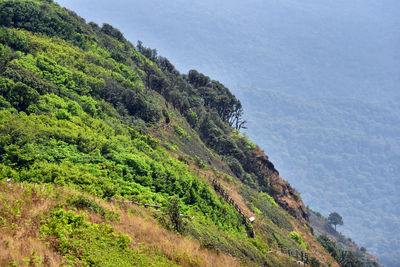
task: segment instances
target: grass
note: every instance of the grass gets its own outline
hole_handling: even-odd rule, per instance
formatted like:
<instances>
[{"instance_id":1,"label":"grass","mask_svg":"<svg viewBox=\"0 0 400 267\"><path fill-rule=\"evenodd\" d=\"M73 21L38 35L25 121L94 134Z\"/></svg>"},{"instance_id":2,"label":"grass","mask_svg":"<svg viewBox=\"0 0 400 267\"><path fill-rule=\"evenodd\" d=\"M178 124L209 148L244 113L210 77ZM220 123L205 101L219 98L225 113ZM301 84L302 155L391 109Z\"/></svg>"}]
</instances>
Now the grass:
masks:
<instances>
[{"instance_id":1,"label":"grass","mask_svg":"<svg viewBox=\"0 0 400 267\"><path fill-rule=\"evenodd\" d=\"M26 266L32 263L40 261L43 264L49 266L60 266L63 259L61 256L51 250L47 244L40 239L39 232L39 225L42 217L53 205L46 197L49 186L35 186L23 184L9 184L0 181L0 266L7 266L11 264Z\"/></svg>"},{"instance_id":2,"label":"grass","mask_svg":"<svg viewBox=\"0 0 400 267\"><path fill-rule=\"evenodd\" d=\"M109 203L89 196L90 201L85 200L89 207L97 207L93 210L82 207L77 208L70 205L71 200L82 199L80 192L51 185L42 185L23 183L9 184L3 181L0 184L0 199L2 204L0 208L0 266L6 266L12 264L23 266L33 265L58 266L78 259L77 254L63 254L59 239L60 233L69 227L68 225L57 219L54 214L58 212L61 217L65 216L77 220L80 216L85 219L76 227L75 232L68 232L69 243L76 245L89 256L99 252L99 247L106 246L115 254L128 259L135 258L139 265L146 266L162 262L166 265L178 264L182 266L239 266L239 261L228 255L203 248L200 242L168 231L160 226L152 216L151 211L125 203ZM92 244L88 240L88 236L80 234L84 229L89 230L93 236L102 237L107 231L103 229L113 229L111 235L104 242L85 247L84 244ZM124 236L128 236L132 241L127 245L130 252L111 249L118 238L120 232ZM102 211L111 214L117 214L120 220L109 220ZM51 230L51 225L59 225ZM72 248L66 251L77 251ZM110 228L105 228L99 225L104 225Z\"/></svg>"},{"instance_id":3,"label":"grass","mask_svg":"<svg viewBox=\"0 0 400 267\"><path fill-rule=\"evenodd\" d=\"M293 260L276 252L267 254L268 246L260 247L263 239L267 239L260 229L262 223L256 225L257 238L251 243L245 236L241 237L222 232L216 228L208 228L194 221L189 223L188 236L183 236L167 230L160 225L154 217L157 211L136 206L130 203L120 202L108 202L74 190L49 184L9 183L0 180L0 257L0 266L6 266L12 264L20 266L60 266L64 263L71 262L76 258L77 254L68 255L61 253L56 231L40 231L41 226L50 225L49 220L55 211L65 210L73 218L83 216L85 224L72 235L68 235L71 243L78 247L88 242L87 237L75 233L87 228L91 231L93 236L102 236L102 228L98 225L105 225L112 230L112 234L106 243L110 245L117 241L113 238L120 233L124 236L128 236L131 241L127 247L132 251L128 253L117 250L112 253L123 257L140 259L136 262L150 266L155 262L162 262L166 265L195 266L249 266L266 264L270 266L294 266ZM309 246L308 252L326 262L335 262L329 255L321 251L306 229L293 223L297 232L302 236ZM95 243L92 247L86 247L86 254L98 253L100 245ZM272 251L276 251L274 243L268 242ZM270 226L276 228L275 224L271 222ZM270 228L271 231L278 232L278 230Z\"/></svg>"}]
</instances>

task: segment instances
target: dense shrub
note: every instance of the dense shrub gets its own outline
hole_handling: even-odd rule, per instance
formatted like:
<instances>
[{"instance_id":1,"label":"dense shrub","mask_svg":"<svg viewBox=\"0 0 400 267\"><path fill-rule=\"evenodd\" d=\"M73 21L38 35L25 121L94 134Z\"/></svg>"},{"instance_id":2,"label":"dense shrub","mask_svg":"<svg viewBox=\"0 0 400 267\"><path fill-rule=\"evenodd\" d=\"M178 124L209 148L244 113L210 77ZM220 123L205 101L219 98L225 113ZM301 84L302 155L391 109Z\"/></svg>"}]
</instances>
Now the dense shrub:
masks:
<instances>
[{"instance_id":1,"label":"dense shrub","mask_svg":"<svg viewBox=\"0 0 400 267\"><path fill-rule=\"evenodd\" d=\"M67 264L72 265L115 266L129 266L133 262L145 266L149 266L156 263L160 266L165 265L170 266L171 264L167 259L157 255L147 256L142 252L130 248L131 238L121 233L116 233L112 227L104 224L93 224L85 221L84 215L77 215L72 212L59 209L51 212L51 216L41 225L41 233L49 238L55 237L58 245L53 248L64 256Z\"/></svg>"},{"instance_id":2,"label":"dense shrub","mask_svg":"<svg viewBox=\"0 0 400 267\"><path fill-rule=\"evenodd\" d=\"M338 250L337 244L328 237L325 235L319 235L317 238L318 241L333 258L338 259L339 259L340 255L339 248Z\"/></svg>"},{"instance_id":3,"label":"dense shrub","mask_svg":"<svg viewBox=\"0 0 400 267\"><path fill-rule=\"evenodd\" d=\"M309 248L308 247L306 243L304 243L302 238L300 234L295 231L293 231L289 233L289 237L296 241L299 245L305 249Z\"/></svg>"},{"instance_id":4,"label":"dense shrub","mask_svg":"<svg viewBox=\"0 0 400 267\"><path fill-rule=\"evenodd\" d=\"M0 43L4 44L12 48L13 49L21 51L26 52L29 50L29 44L27 39L24 35L9 29L5 27L0 27Z\"/></svg>"},{"instance_id":5,"label":"dense shrub","mask_svg":"<svg viewBox=\"0 0 400 267\"><path fill-rule=\"evenodd\" d=\"M231 156L224 158L226 163L227 163L230 168L235 175L239 178L243 180L245 173L242 167L242 166L239 161L235 158Z\"/></svg>"},{"instance_id":6,"label":"dense shrub","mask_svg":"<svg viewBox=\"0 0 400 267\"><path fill-rule=\"evenodd\" d=\"M343 249L339 248L336 243L337 242L332 241L328 236L324 235L321 235L317 237L318 242L324 247L327 252L331 254L331 255L340 265L341 266L352 266L356 267L361 266L373 266L376 264L372 263L371 263L366 260L364 263L358 258L350 251Z\"/></svg>"}]
</instances>

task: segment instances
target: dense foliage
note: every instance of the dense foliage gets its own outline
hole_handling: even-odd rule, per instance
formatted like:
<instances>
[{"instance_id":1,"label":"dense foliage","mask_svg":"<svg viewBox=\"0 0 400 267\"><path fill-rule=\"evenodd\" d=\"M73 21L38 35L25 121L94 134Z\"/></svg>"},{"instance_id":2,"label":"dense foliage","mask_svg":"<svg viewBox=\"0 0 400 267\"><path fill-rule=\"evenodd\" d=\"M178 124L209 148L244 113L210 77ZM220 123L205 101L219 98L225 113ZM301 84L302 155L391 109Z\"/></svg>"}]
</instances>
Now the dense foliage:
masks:
<instances>
[{"instance_id":1,"label":"dense foliage","mask_svg":"<svg viewBox=\"0 0 400 267\"><path fill-rule=\"evenodd\" d=\"M393 0L383 1L311 1L306 4L302 1L239 1L223 1L217 5L211 0L198 1L162 0L145 1L59 0L61 4L80 12L94 21L108 21L117 24L131 37L141 36L174 59L178 69L186 70L194 67L228 85L242 102L249 124L248 130L253 139L265 149L283 176L300 191L305 202L321 211L337 210L343 216L346 223L342 231L364 245L381 259L385 266L400 266L399 247L394 247L391 241L394 236L399 240L399 225L400 208L396 208L392 203L399 203L398 184L399 133L400 67L398 43L399 30L398 1ZM316 97L333 97L320 102ZM118 9L118 16L112 15L111 9Z\"/></svg>"},{"instance_id":2,"label":"dense foliage","mask_svg":"<svg viewBox=\"0 0 400 267\"><path fill-rule=\"evenodd\" d=\"M121 233L116 233L112 227L104 224L93 224L85 221L84 215L77 215L73 212L69 212L62 209L54 210L41 229L42 234L46 236L55 236L58 241L57 248L66 259L65 265L110 266L129 266L133 264L141 266L174 266L173 263L162 257L153 254L152 257L144 256L145 251L137 250L130 248L131 241L130 237Z\"/></svg>"},{"instance_id":3,"label":"dense foliage","mask_svg":"<svg viewBox=\"0 0 400 267\"><path fill-rule=\"evenodd\" d=\"M114 118L143 127L145 123L157 123L163 115L159 106L161 101L153 92L159 93L185 116L190 124L198 130L203 140L218 153L224 157L235 174L245 182L256 187L258 182L251 165L254 144L237 132L232 132L232 126L240 129L243 125L241 103L223 85L194 70L190 71L188 75L181 75L166 58L158 56L156 51L145 47L139 42L136 50L122 35L118 30L107 24L101 28L93 23L85 24L83 20L71 12L53 8L53 3L25 1L2 1L1 4L9 11L2 22L6 26L16 26L40 33L38 34L2 27L0 33L2 44L0 48L2 59L2 70L1 90L4 101L3 105L12 107L21 112L48 115L57 109L53 116L70 127L74 124L83 125L73 117L89 116L98 120L102 120L112 127L116 127ZM71 145L75 144L80 152L91 153L102 144L86 140L91 138L78 137L74 140L65 136L60 138ZM68 24L71 30L61 30L66 15L72 22ZM23 17L21 13L23 8L30 10L31 17ZM107 143L102 151L108 155L111 151ZM149 174L145 169L138 173L144 177ZM44 27L31 27L39 21ZM112 133L107 133L104 137L109 138ZM144 182L147 186L151 185L150 181ZM56 36L50 38L41 34ZM54 21L53 25L47 21ZM32 159L31 164L36 160Z\"/></svg>"},{"instance_id":4,"label":"dense foliage","mask_svg":"<svg viewBox=\"0 0 400 267\"><path fill-rule=\"evenodd\" d=\"M361 266L359 267L364 266L362 261L355 256L351 251L340 249L337 247L336 243L332 241L325 235L320 235L318 238L319 243L335 258L340 265L341 266L352 266L356 267Z\"/></svg>"},{"instance_id":5,"label":"dense foliage","mask_svg":"<svg viewBox=\"0 0 400 267\"><path fill-rule=\"evenodd\" d=\"M292 231L289 235L289 237L296 241L299 245L305 249L307 249L307 244L305 243L304 242L301 235L295 231Z\"/></svg>"},{"instance_id":6,"label":"dense foliage","mask_svg":"<svg viewBox=\"0 0 400 267\"><path fill-rule=\"evenodd\" d=\"M80 17L50 1L12 1L0 0L2 16L0 22L0 179L26 184L45 184L66 188L109 201L122 201L129 199L144 203L161 205L164 211L154 215L161 224L181 234L187 234L198 239L204 248L226 253L249 263L276 265L278 256L269 256L266 239L274 245L286 245L292 248L306 247L303 243L290 237L289 233L293 228L286 212L280 209L273 198L266 193L271 189L267 175L258 169L255 159L260 158L269 164L264 168L276 171L258 147L239 131L244 126L242 104L225 86L194 70L181 75L166 58L158 56L155 50L144 47L141 42L135 47L125 39L120 31L105 23L102 27L94 23L87 24ZM148 259L131 250L129 238L122 234L117 234L108 226L86 222L84 216L68 209L83 209L96 214L105 220L118 220L118 216L109 212L93 200L80 195L67 200L69 207L57 207L42 216L41 234L50 240L57 239L55 246L69 264L98 264L113 258L95 257L103 247L111 247L111 253L119 258L119 266L134 261L146 266ZM254 239L248 238L245 230L246 218L238 208L219 197L209 184L207 179L189 169L190 156L181 153L175 145L162 144L148 133L169 131L182 142L193 140L218 162L221 168L233 173L246 184L244 188L250 192L247 199L266 226ZM197 166L216 175L221 173L197 156Z\"/></svg>"},{"instance_id":7,"label":"dense foliage","mask_svg":"<svg viewBox=\"0 0 400 267\"><path fill-rule=\"evenodd\" d=\"M159 145L157 141L132 128L159 120L161 115L159 107L155 104L158 100L142 83L139 69L129 68L125 65L114 60L110 54L94 42L82 49L58 38L2 27L0 31L1 40L0 51L3 60L0 84L2 101L1 122L1 168L4 178L10 177L17 181L45 182L72 186L104 198L119 197L130 197L152 203L163 203L168 195L177 195L185 205L185 209L205 215L204 220L211 220L220 228L242 232L240 218L229 205L220 201L203 182L189 172L186 165L168 156ZM17 13L22 3L37 8L48 4L28 1L10 2L6 0L3 4ZM136 63L156 67L132 47L130 51L135 59ZM51 18L60 16L49 8L45 15ZM17 26L30 29L28 21L21 20ZM105 26L108 31L98 33L106 40L105 34L115 34L110 30L110 26ZM54 35L65 36L54 31ZM120 121L129 122L130 127ZM109 40L123 45L114 39ZM46 30L40 30L44 33L49 34Z\"/></svg>"}]
</instances>

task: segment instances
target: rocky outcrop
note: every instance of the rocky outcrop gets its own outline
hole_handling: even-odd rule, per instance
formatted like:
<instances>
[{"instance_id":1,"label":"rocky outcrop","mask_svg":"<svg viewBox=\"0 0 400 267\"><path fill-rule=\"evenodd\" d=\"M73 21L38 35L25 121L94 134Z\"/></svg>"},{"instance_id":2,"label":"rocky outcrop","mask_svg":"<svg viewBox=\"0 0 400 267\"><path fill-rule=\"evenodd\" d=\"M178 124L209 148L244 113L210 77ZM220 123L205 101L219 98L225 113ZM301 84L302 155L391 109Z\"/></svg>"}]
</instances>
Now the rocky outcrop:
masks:
<instances>
[{"instance_id":1,"label":"rocky outcrop","mask_svg":"<svg viewBox=\"0 0 400 267\"><path fill-rule=\"evenodd\" d=\"M308 212L307 214L306 208L298 192L286 181L278 175L272 175L270 178L270 186L269 193L281 207L288 211L288 213L300 221L308 227L310 226Z\"/></svg>"},{"instance_id":2,"label":"rocky outcrop","mask_svg":"<svg viewBox=\"0 0 400 267\"><path fill-rule=\"evenodd\" d=\"M263 150L262 151L258 146L247 155L248 160L245 166L244 166L247 172L252 173L257 177L257 183L261 186L262 190L270 194L281 207L288 211L288 213L297 219L308 227L310 226L308 214L304 204L298 192L285 180L279 176L279 172L275 168L273 164Z\"/></svg>"}]
</instances>

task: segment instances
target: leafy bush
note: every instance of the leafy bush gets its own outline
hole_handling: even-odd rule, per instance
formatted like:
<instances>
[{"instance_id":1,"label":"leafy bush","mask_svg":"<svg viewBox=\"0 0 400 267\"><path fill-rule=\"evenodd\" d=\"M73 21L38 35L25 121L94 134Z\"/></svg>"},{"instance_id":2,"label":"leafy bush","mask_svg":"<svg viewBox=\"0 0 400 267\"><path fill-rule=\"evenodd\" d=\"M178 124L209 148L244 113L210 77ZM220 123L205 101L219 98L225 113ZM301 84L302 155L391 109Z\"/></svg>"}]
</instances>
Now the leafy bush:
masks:
<instances>
[{"instance_id":1,"label":"leafy bush","mask_svg":"<svg viewBox=\"0 0 400 267\"><path fill-rule=\"evenodd\" d=\"M96 213L103 217L103 218L115 221L115 220L119 220L119 215L113 212L108 211L100 205L95 201L83 195L77 195L79 196L74 196L71 198L67 200L67 205L75 207L79 209L85 209Z\"/></svg>"},{"instance_id":2,"label":"leafy bush","mask_svg":"<svg viewBox=\"0 0 400 267\"><path fill-rule=\"evenodd\" d=\"M23 28L30 31L43 33L51 36L58 35L72 41L72 40L77 41L78 33L82 32L82 28L77 20L71 16L68 16L67 11L62 11L54 12L54 10L49 7L49 3L41 3L38 1L28 1L25 0L21 1L4 1L0 2L0 24L7 27Z\"/></svg>"},{"instance_id":3,"label":"leafy bush","mask_svg":"<svg viewBox=\"0 0 400 267\"><path fill-rule=\"evenodd\" d=\"M328 236L324 235L321 235L317 237L318 241L333 258L342 266L373 266L376 264L365 259L364 263L361 259L360 259L355 256L351 251L343 250L345 249L340 249L335 242L331 240Z\"/></svg>"},{"instance_id":4,"label":"leafy bush","mask_svg":"<svg viewBox=\"0 0 400 267\"><path fill-rule=\"evenodd\" d=\"M196 164L199 168L204 169L206 166L205 162L200 158L200 157L196 156L194 158Z\"/></svg>"},{"instance_id":5,"label":"leafy bush","mask_svg":"<svg viewBox=\"0 0 400 267\"><path fill-rule=\"evenodd\" d=\"M190 108L185 114L185 116L187 120L192 127L193 128L195 128L197 126L198 120L198 115Z\"/></svg>"},{"instance_id":6,"label":"leafy bush","mask_svg":"<svg viewBox=\"0 0 400 267\"><path fill-rule=\"evenodd\" d=\"M293 231L289 233L289 237L296 241L299 245L305 249L309 248L308 247L306 243L304 243L302 238L300 234L295 231Z\"/></svg>"},{"instance_id":7,"label":"leafy bush","mask_svg":"<svg viewBox=\"0 0 400 267\"><path fill-rule=\"evenodd\" d=\"M310 260L310 266L313 267L321 267L321 263L320 262L317 258L313 257L311 257Z\"/></svg>"},{"instance_id":8,"label":"leafy bush","mask_svg":"<svg viewBox=\"0 0 400 267\"><path fill-rule=\"evenodd\" d=\"M182 217L181 218L179 199L176 197L170 197L167 201L165 209L165 214L168 216L170 228L177 232L182 234L184 232L185 228L185 223Z\"/></svg>"},{"instance_id":9,"label":"leafy bush","mask_svg":"<svg viewBox=\"0 0 400 267\"><path fill-rule=\"evenodd\" d=\"M225 161L228 165L232 171L238 178L243 179L245 175L245 171L244 171L242 166L238 160L236 158L232 157L224 157Z\"/></svg>"},{"instance_id":10,"label":"leafy bush","mask_svg":"<svg viewBox=\"0 0 400 267\"><path fill-rule=\"evenodd\" d=\"M27 38L23 35L16 32L5 27L0 27L0 43L6 44L8 46L16 50L27 52L29 48L29 44Z\"/></svg>"},{"instance_id":11,"label":"leafy bush","mask_svg":"<svg viewBox=\"0 0 400 267\"><path fill-rule=\"evenodd\" d=\"M183 128L176 124L173 124L174 131L178 134L179 138L187 140L190 140L191 137L189 135Z\"/></svg>"},{"instance_id":12,"label":"leafy bush","mask_svg":"<svg viewBox=\"0 0 400 267\"><path fill-rule=\"evenodd\" d=\"M66 264L73 265L112 266L130 266L133 262L145 266L149 266L156 263L162 265L170 265L171 263L166 259L160 256L156 255L149 256L139 250L134 250L130 248L131 238L121 233L115 233L113 228L104 224L94 224L86 222L83 215L77 215L72 212L59 209L51 212L51 216L41 225L41 233L47 237L55 237L57 240L57 244L54 248L64 256L66 260Z\"/></svg>"},{"instance_id":13,"label":"leafy bush","mask_svg":"<svg viewBox=\"0 0 400 267\"><path fill-rule=\"evenodd\" d=\"M319 235L317 238L317 240L333 258L338 259L339 259L340 253L339 248L338 248L336 243L329 238L328 236L324 235Z\"/></svg>"},{"instance_id":14,"label":"leafy bush","mask_svg":"<svg viewBox=\"0 0 400 267\"><path fill-rule=\"evenodd\" d=\"M34 89L20 82L17 82L10 90L7 95L7 99L15 108L19 110L24 111L28 108L29 105L35 104L39 100L39 96L38 92Z\"/></svg>"}]
</instances>

